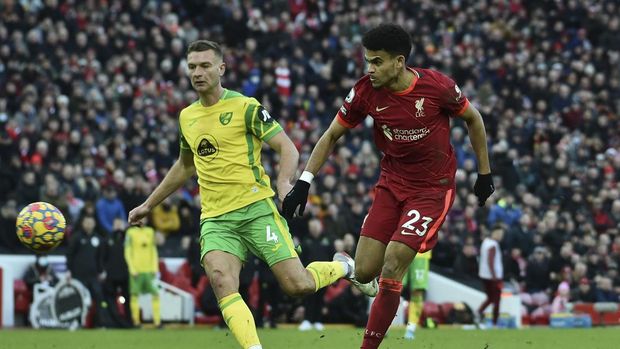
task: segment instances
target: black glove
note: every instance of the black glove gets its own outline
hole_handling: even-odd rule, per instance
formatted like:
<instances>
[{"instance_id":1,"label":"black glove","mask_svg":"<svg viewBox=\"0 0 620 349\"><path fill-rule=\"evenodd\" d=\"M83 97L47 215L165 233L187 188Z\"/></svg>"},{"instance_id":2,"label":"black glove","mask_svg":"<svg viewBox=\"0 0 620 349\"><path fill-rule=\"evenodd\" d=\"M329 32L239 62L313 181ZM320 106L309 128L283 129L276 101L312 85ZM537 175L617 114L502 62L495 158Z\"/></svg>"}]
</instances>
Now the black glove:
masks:
<instances>
[{"instance_id":1,"label":"black glove","mask_svg":"<svg viewBox=\"0 0 620 349\"><path fill-rule=\"evenodd\" d=\"M298 216L302 216L304 212L308 197L309 187L310 189L310 183L302 180L297 180L297 181L289 193L285 197L282 203L282 211L285 218L292 219L299 206Z\"/></svg>"},{"instance_id":2,"label":"black glove","mask_svg":"<svg viewBox=\"0 0 620 349\"><path fill-rule=\"evenodd\" d=\"M478 202L480 207L484 206L487 199L495 190L493 182L492 174L491 173L487 174L478 174L478 176L474 186L474 192L477 198L478 198Z\"/></svg>"}]
</instances>

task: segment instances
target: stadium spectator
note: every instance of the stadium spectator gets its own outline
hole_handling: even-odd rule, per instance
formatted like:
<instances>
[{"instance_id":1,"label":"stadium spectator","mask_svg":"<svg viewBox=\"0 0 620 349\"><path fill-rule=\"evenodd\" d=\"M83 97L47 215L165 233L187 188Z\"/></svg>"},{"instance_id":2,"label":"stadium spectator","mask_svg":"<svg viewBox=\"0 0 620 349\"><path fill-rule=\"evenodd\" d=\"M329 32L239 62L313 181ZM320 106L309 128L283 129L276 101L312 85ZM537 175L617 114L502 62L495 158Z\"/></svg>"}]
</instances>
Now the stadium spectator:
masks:
<instances>
[{"instance_id":1,"label":"stadium spectator","mask_svg":"<svg viewBox=\"0 0 620 349\"><path fill-rule=\"evenodd\" d=\"M589 280L585 277L580 279L577 289L573 290L573 294L571 296L571 301L575 303L581 302L586 303L592 303L596 302L596 296L592 287Z\"/></svg>"},{"instance_id":2,"label":"stadium spectator","mask_svg":"<svg viewBox=\"0 0 620 349\"><path fill-rule=\"evenodd\" d=\"M9 199L4 202L0 208L0 253L6 254L29 251L25 246L20 243L15 230L15 224L18 213L16 200L12 199Z\"/></svg>"},{"instance_id":3,"label":"stadium spectator","mask_svg":"<svg viewBox=\"0 0 620 349\"><path fill-rule=\"evenodd\" d=\"M95 217L90 215L85 215L81 219L75 232L72 234L66 254L68 271L67 278L74 278L82 283L89 291L95 308L94 323L94 327L108 327L111 322L106 309L108 305L104 299L102 283L106 280L106 274L103 263L104 246L102 237L97 231L97 225Z\"/></svg>"},{"instance_id":4,"label":"stadium spectator","mask_svg":"<svg viewBox=\"0 0 620 349\"><path fill-rule=\"evenodd\" d=\"M131 323L130 314L131 314L129 284L129 275L128 268L124 254L125 242L125 222L118 218L113 222L113 231L112 235L103 237L105 247L103 264L106 274L106 278L103 287L104 295L106 302L110 305L110 312L117 324L121 327L130 327ZM116 306L119 295L123 297L124 316L119 313Z\"/></svg>"},{"instance_id":5,"label":"stadium spectator","mask_svg":"<svg viewBox=\"0 0 620 349\"><path fill-rule=\"evenodd\" d=\"M117 190L113 184L108 184L103 189L103 195L96 203L96 209L98 222L101 227L103 234L112 235L113 231L113 225L115 220L118 219L125 221L127 217L122 201L117 196Z\"/></svg>"},{"instance_id":6,"label":"stadium spectator","mask_svg":"<svg viewBox=\"0 0 620 349\"><path fill-rule=\"evenodd\" d=\"M55 272L51 266L49 262L49 257L45 255L37 255L35 262L28 269L25 274L23 278L30 291L32 292L35 284L40 283L44 284L50 287L54 287L59 280Z\"/></svg>"}]
</instances>

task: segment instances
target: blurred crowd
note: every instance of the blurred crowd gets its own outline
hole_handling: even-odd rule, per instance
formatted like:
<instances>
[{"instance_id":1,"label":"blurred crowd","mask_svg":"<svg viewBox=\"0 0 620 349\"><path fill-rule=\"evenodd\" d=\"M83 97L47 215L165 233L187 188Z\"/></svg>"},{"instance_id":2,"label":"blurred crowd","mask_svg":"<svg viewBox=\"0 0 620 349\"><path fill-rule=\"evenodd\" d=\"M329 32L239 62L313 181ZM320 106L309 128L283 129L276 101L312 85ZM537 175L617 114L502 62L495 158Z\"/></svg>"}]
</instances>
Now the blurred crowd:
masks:
<instances>
[{"instance_id":1,"label":"blurred crowd","mask_svg":"<svg viewBox=\"0 0 620 349\"><path fill-rule=\"evenodd\" d=\"M482 112L486 126L491 160L497 190L485 207L479 208L471 190L476 174L476 162L463 121L453 119L452 140L458 158L457 196L433 253L433 265L476 277L479 242L494 223L504 224L507 231L502 242L509 284L522 293L529 311L545 311L561 282L566 281L574 300L620 300L620 121L620 6L616 1L562 0L397 1L297 0L279 1L7 0L0 8L0 253L25 253L15 238L13 224L18 209L33 201L47 201L62 209L73 231L79 228L85 213L96 218L97 234L112 234L115 219L122 219L151 192L175 160L179 149L177 119L179 111L197 98L186 76L185 48L193 39L208 39L224 43L227 68L222 85L258 99L280 121L301 152L301 170L313 146L332 119L354 82L365 73L360 35L381 22L399 23L411 33L414 45L409 65L440 70L453 78L473 104ZM354 251L360 226L373 197L373 185L378 177L380 156L373 146L370 123L355 128L343 139L315 182L306 216L289 224L297 242L329 249L304 256L310 260L337 250ZM161 256L187 256L198 233L199 202L197 184L193 181L156 209L151 221L157 231ZM277 172L277 157L266 148L262 160L269 175Z\"/></svg>"}]
</instances>

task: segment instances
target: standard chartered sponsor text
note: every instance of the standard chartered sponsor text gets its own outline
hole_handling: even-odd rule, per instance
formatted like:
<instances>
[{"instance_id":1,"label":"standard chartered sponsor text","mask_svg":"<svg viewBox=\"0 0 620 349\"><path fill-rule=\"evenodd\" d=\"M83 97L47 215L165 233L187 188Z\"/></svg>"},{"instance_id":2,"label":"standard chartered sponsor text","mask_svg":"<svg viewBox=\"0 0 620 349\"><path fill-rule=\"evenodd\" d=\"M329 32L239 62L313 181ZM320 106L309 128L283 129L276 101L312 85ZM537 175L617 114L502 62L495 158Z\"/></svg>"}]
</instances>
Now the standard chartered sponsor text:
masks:
<instances>
[{"instance_id":1,"label":"standard chartered sponsor text","mask_svg":"<svg viewBox=\"0 0 620 349\"><path fill-rule=\"evenodd\" d=\"M393 129L394 137L395 141L396 140L415 141L423 138L430 133L430 130L426 127L422 128L416 129Z\"/></svg>"}]
</instances>

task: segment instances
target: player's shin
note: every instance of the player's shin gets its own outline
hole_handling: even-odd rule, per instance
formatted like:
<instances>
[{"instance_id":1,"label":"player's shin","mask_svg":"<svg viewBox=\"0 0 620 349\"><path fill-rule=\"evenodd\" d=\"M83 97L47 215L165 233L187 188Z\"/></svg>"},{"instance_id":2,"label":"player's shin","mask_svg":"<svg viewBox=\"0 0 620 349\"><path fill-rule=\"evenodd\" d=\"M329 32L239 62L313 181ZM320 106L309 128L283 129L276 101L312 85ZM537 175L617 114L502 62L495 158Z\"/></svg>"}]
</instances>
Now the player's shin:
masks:
<instances>
[{"instance_id":1,"label":"player's shin","mask_svg":"<svg viewBox=\"0 0 620 349\"><path fill-rule=\"evenodd\" d=\"M309 264L306 268L312 276L315 282L315 290L318 290L322 288L330 285L346 275L348 270L347 270L342 262L335 261L331 262L313 262Z\"/></svg>"},{"instance_id":2,"label":"player's shin","mask_svg":"<svg viewBox=\"0 0 620 349\"><path fill-rule=\"evenodd\" d=\"M372 305L368 322L365 330L364 337L361 349L374 349L378 348L384 337L392 321L400 303L400 296L402 289L402 282L397 280L381 278L379 282L379 292Z\"/></svg>"},{"instance_id":3,"label":"player's shin","mask_svg":"<svg viewBox=\"0 0 620 349\"><path fill-rule=\"evenodd\" d=\"M239 293L235 293L230 295L226 296L219 300L218 304L226 323L240 345L245 349L257 349L261 347L258 337L254 320L251 312Z\"/></svg>"},{"instance_id":4,"label":"player's shin","mask_svg":"<svg viewBox=\"0 0 620 349\"><path fill-rule=\"evenodd\" d=\"M160 326L161 324L160 300L160 296L153 296L152 299L153 319L154 325L156 326Z\"/></svg>"},{"instance_id":5,"label":"player's shin","mask_svg":"<svg viewBox=\"0 0 620 349\"><path fill-rule=\"evenodd\" d=\"M137 295L131 295L130 300L130 307L131 315L134 327L135 326L139 326L140 324L140 308L139 304L138 297Z\"/></svg>"}]
</instances>

